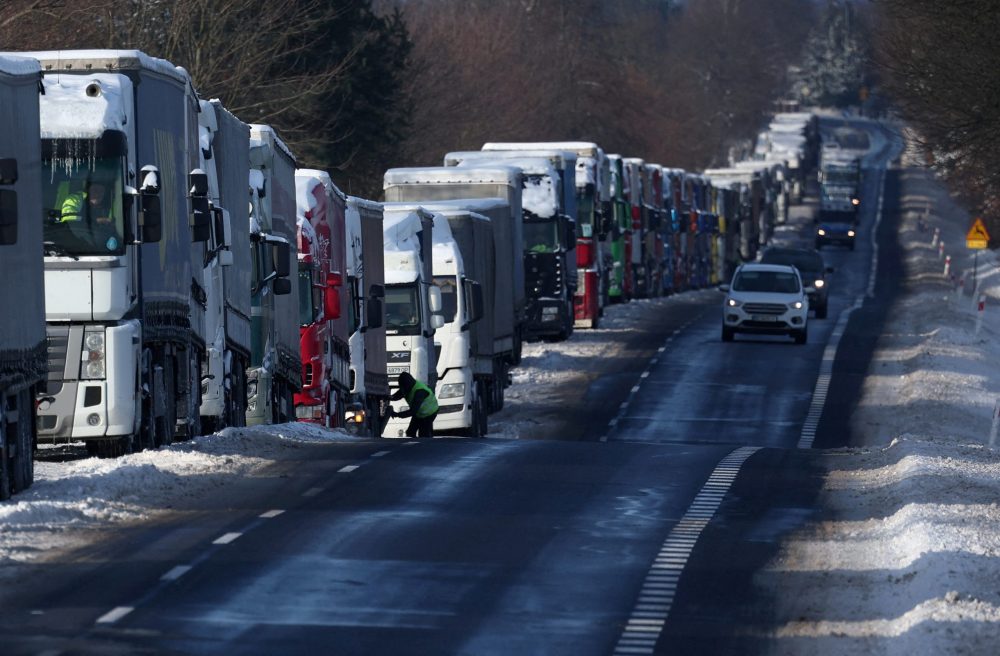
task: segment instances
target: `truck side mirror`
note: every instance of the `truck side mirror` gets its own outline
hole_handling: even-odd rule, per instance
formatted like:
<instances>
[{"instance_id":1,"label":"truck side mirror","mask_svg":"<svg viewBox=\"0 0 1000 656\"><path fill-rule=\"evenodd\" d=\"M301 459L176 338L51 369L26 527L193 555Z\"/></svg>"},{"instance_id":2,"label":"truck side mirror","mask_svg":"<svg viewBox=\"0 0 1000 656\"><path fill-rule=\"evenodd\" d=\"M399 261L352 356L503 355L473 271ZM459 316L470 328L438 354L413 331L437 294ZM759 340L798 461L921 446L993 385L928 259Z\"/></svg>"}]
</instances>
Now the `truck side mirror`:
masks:
<instances>
[{"instance_id":1,"label":"truck side mirror","mask_svg":"<svg viewBox=\"0 0 1000 656\"><path fill-rule=\"evenodd\" d=\"M139 220L140 238L143 243L156 243L160 241L162 236L162 220L160 198L159 170L155 165L145 165L140 172L141 184L140 191L140 215Z\"/></svg>"},{"instance_id":2,"label":"truck side mirror","mask_svg":"<svg viewBox=\"0 0 1000 656\"><path fill-rule=\"evenodd\" d=\"M189 191L191 202L190 224L193 244L210 240L212 227L211 207L208 197L208 177L201 169L195 169L189 175Z\"/></svg>"},{"instance_id":3,"label":"truck side mirror","mask_svg":"<svg viewBox=\"0 0 1000 656\"><path fill-rule=\"evenodd\" d=\"M273 280L273 293L276 295L288 295L291 291L291 282L286 278L280 277Z\"/></svg>"},{"instance_id":4,"label":"truck side mirror","mask_svg":"<svg viewBox=\"0 0 1000 656\"><path fill-rule=\"evenodd\" d=\"M370 297L366 302L366 328L373 329L379 328L384 325L383 316L383 303L381 298L377 297Z\"/></svg>"},{"instance_id":5,"label":"truck side mirror","mask_svg":"<svg viewBox=\"0 0 1000 656\"><path fill-rule=\"evenodd\" d=\"M440 329L444 326L445 322L443 316L439 314L432 314L431 317L431 325L434 330Z\"/></svg>"},{"instance_id":6,"label":"truck side mirror","mask_svg":"<svg viewBox=\"0 0 1000 656\"><path fill-rule=\"evenodd\" d=\"M432 315L435 314L440 313L443 307L441 292L440 288L436 285L429 285L428 294L429 308Z\"/></svg>"},{"instance_id":7,"label":"truck side mirror","mask_svg":"<svg viewBox=\"0 0 1000 656\"><path fill-rule=\"evenodd\" d=\"M468 323L471 324L483 318L484 314L484 298L482 285L477 281L467 279L463 281L465 296L468 301Z\"/></svg>"},{"instance_id":8,"label":"truck side mirror","mask_svg":"<svg viewBox=\"0 0 1000 656\"><path fill-rule=\"evenodd\" d=\"M234 262L234 258L232 252L228 250L221 250L217 255L218 261L218 265L223 267L227 267L232 266Z\"/></svg>"},{"instance_id":9,"label":"truck side mirror","mask_svg":"<svg viewBox=\"0 0 1000 656\"><path fill-rule=\"evenodd\" d=\"M17 192L10 190L0 190L0 245L11 245L17 242L18 213L17 206Z\"/></svg>"},{"instance_id":10,"label":"truck side mirror","mask_svg":"<svg viewBox=\"0 0 1000 656\"><path fill-rule=\"evenodd\" d=\"M326 320L335 320L340 318L341 314L341 299L338 287L331 285L325 286L324 303L324 314Z\"/></svg>"},{"instance_id":11,"label":"truck side mirror","mask_svg":"<svg viewBox=\"0 0 1000 656\"><path fill-rule=\"evenodd\" d=\"M18 171L17 160L14 158L0 158L0 185L12 185L16 183L18 179Z\"/></svg>"},{"instance_id":12,"label":"truck side mirror","mask_svg":"<svg viewBox=\"0 0 1000 656\"><path fill-rule=\"evenodd\" d=\"M290 246L286 243L273 244L274 271L279 278L287 278L290 274Z\"/></svg>"}]
</instances>

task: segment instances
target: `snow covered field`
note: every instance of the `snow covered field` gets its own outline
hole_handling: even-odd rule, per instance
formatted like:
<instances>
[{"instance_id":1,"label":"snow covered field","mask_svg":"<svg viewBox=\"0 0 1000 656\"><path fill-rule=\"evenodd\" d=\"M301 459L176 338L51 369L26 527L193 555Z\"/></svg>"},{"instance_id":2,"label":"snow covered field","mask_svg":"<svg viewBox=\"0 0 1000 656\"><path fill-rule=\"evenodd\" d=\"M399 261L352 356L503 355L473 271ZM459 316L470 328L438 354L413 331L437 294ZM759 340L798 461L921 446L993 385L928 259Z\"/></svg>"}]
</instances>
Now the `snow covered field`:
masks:
<instances>
[{"instance_id":1,"label":"snow covered field","mask_svg":"<svg viewBox=\"0 0 1000 656\"><path fill-rule=\"evenodd\" d=\"M985 316L978 336L972 293L973 258L963 242L971 218L953 204L942 186L923 170L909 169L903 173L903 215L899 239L905 251L904 295L893 309L865 381L862 401L852 419L852 434L867 446L830 453L824 490L825 520L808 525L785 544L780 555L759 580L776 595L778 615L785 621L776 629L775 654L892 654L995 653L1000 623L1000 454L988 446L994 402L1000 397L1000 272L995 254L985 250L978 258L980 293L987 296ZM968 281L964 295L943 274L943 263L931 241L937 227L958 278Z\"/></svg>"}]
</instances>

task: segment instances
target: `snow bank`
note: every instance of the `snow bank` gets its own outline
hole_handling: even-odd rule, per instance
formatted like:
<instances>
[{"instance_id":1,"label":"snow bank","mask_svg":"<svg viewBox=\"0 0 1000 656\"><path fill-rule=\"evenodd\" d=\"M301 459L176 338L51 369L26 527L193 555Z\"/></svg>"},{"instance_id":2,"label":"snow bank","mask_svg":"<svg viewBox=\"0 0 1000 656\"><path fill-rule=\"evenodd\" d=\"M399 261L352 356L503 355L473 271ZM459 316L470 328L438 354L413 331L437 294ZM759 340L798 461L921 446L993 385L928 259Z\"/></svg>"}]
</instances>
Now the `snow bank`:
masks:
<instances>
[{"instance_id":1,"label":"snow bank","mask_svg":"<svg viewBox=\"0 0 1000 656\"><path fill-rule=\"evenodd\" d=\"M825 520L809 525L786 541L779 556L759 577L760 584L778 594L777 615L782 619L773 632L772 654L888 654L993 653L1000 630L1000 452L988 447L993 406L1000 393L1000 268L994 253L980 254L977 264L980 294L987 296L985 319L977 335L971 277L974 257L964 248L964 235L970 220L926 170L903 170L899 241L905 252L904 296L892 308L863 387L861 403L852 417L852 434L863 447L838 451L827 457L830 469L822 490ZM932 242L935 228L944 240L957 278L967 281L965 293L943 274L943 264Z\"/></svg>"},{"instance_id":2,"label":"snow bank","mask_svg":"<svg viewBox=\"0 0 1000 656\"><path fill-rule=\"evenodd\" d=\"M89 458L67 462L36 461L36 481L32 487L0 506L0 576L11 571L13 564L33 560L53 549L79 546L93 539L99 530L110 524L143 520L167 511L184 498L195 498L245 477L259 475L276 460L310 444L358 440L345 433L297 423L249 428L229 428L217 433L156 450L145 451L116 459Z\"/></svg>"}]
</instances>

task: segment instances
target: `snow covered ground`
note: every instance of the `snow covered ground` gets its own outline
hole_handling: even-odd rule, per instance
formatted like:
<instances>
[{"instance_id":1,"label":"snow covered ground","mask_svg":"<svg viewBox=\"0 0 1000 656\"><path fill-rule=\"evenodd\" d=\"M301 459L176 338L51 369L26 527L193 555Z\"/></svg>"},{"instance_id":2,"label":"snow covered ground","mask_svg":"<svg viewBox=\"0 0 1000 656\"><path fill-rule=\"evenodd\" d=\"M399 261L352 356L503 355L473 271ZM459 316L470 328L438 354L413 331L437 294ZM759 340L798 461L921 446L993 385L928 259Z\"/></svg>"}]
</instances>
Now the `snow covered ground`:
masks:
<instances>
[{"instance_id":1,"label":"snow covered ground","mask_svg":"<svg viewBox=\"0 0 1000 656\"><path fill-rule=\"evenodd\" d=\"M822 494L825 518L794 534L759 581L775 595L779 623L772 652L782 654L890 654L995 653L1000 630L1000 453L988 446L994 404L1000 396L1000 271L995 253L987 252L978 255L979 292L987 297L984 319L978 335L972 293L973 254L965 249L964 235L972 219L953 203L942 186L926 170L904 170L900 243L905 249L904 295L892 310L863 389L863 398L852 420L852 434L866 446L836 451L824 457L830 468ZM943 275L943 262L931 240L938 229L957 278L967 281L965 294Z\"/></svg>"},{"instance_id":2,"label":"snow covered ground","mask_svg":"<svg viewBox=\"0 0 1000 656\"><path fill-rule=\"evenodd\" d=\"M183 500L203 496L240 478L260 475L277 460L314 443L357 439L338 431L330 431L306 424L286 424L251 428L229 429L183 443L113 459L90 458L65 462L36 461L36 480L32 487L0 506L0 578L13 572L17 563L33 561L56 549L77 547L100 537L102 530L112 525L149 519L174 507Z\"/></svg>"}]
</instances>

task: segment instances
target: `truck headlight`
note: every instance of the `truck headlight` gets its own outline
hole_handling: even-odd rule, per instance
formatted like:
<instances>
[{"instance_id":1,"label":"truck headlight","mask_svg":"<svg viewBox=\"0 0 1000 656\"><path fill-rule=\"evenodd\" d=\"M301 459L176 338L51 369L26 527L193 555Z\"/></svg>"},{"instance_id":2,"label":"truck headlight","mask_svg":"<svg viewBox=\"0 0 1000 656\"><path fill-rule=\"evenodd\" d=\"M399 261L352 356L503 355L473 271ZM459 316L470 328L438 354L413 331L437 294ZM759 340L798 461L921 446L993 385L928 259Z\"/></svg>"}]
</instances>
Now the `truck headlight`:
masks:
<instances>
[{"instance_id":1,"label":"truck headlight","mask_svg":"<svg viewBox=\"0 0 1000 656\"><path fill-rule=\"evenodd\" d=\"M105 375L105 335L103 327L87 328L84 335L81 368L81 379L103 379Z\"/></svg>"},{"instance_id":2,"label":"truck headlight","mask_svg":"<svg viewBox=\"0 0 1000 656\"><path fill-rule=\"evenodd\" d=\"M826 231L824 229L820 228L819 230L818 228L817 234L820 236L824 236L826 235Z\"/></svg>"},{"instance_id":3,"label":"truck headlight","mask_svg":"<svg viewBox=\"0 0 1000 656\"><path fill-rule=\"evenodd\" d=\"M855 237L855 231L853 230L848 230L847 234L848 236L849 237Z\"/></svg>"},{"instance_id":4,"label":"truck headlight","mask_svg":"<svg viewBox=\"0 0 1000 656\"><path fill-rule=\"evenodd\" d=\"M859 206L860 204L860 199L854 198L852 200L852 204L855 206Z\"/></svg>"},{"instance_id":5,"label":"truck headlight","mask_svg":"<svg viewBox=\"0 0 1000 656\"><path fill-rule=\"evenodd\" d=\"M814 282L814 286L818 289L822 288L826 285L824 280L817 280Z\"/></svg>"},{"instance_id":6,"label":"truck headlight","mask_svg":"<svg viewBox=\"0 0 1000 656\"><path fill-rule=\"evenodd\" d=\"M448 398L463 397L465 393L465 383L452 383L442 385L439 392L438 397L443 399Z\"/></svg>"}]
</instances>

